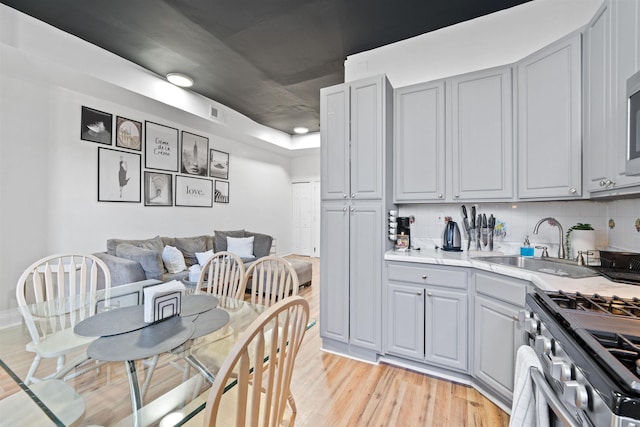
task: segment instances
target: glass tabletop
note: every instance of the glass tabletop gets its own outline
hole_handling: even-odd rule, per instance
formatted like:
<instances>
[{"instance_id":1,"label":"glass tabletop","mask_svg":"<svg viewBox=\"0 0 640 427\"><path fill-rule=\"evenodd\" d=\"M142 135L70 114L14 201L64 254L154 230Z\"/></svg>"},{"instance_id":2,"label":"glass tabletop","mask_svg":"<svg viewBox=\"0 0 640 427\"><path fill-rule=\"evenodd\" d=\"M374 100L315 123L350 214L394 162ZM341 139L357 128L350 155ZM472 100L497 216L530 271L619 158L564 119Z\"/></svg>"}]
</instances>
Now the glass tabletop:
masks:
<instances>
[{"instance_id":1,"label":"glass tabletop","mask_svg":"<svg viewBox=\"0 0 640 427\"><path fill-rule=\"evenodd\" d=\"M78 425L123 426L166 426L181 425L204 408L211 382L228 353L246 329L267 307L228 298L221 298L217 308L228 313L229 321L219 329L200 337L188 340L171 351L159 354L156 361L151 358L133 361L139 383L144 384L140 408L135 415L132 411L131 394L127 363L89 360L73 368L73 362L65 366L63 382L78 394L84 406ZM56 411L61 411L46 399L46 394L37 390L49 385L45 379L45 385L25 385L23 381L35 354L26 350L31 338L28 327L24 324L0 330L0 407L14 399L20 399L22 405L31 408L28 412L36 418L35 424L25 418L23 425L48 425L61 426L68 425ZM47 325L47 314L56 307L71 313L82 311L79 307L94 306L97 312L140 304L142 300L142 288L160 282L146 281L141 283L112 288L110 297L81 303L65 301L59 301L55 304L29 306L27 312L39 319L36 323ZM54 373L56 369L56 358L42 360L37 372L39 378ZM81 357L87 352L85 346L67 355L66 364ZM153 376L148 377L152 364L154 364ZM232 380L228 387L234 386ZM316 323L311 321L309 327Z\"/></svg>"}]
</instances>

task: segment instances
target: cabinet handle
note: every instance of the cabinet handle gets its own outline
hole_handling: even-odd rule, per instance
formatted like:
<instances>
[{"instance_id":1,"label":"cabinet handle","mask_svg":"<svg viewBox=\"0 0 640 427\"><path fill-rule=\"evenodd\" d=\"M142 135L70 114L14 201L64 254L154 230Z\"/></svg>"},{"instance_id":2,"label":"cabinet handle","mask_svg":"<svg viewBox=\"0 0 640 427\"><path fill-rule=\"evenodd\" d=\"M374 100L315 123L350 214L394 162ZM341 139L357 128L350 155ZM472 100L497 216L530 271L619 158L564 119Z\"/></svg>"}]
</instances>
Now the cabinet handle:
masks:
<instances>
[{"instance_id":1,"label":"cabinet handle","mask_svg":"<svg viewBox=\"0 0 640 427\"><path fill-rule=\"evenodd\" d=\"M351 196L351 198L355 198L356 197L355 193L352 193Z\"/></svg>"},{"instance_id":2,"label":"cabinet handle","mask_svg":"<svg viewBox=\"0 0 640 427\"><path fill-rule=\"evenodd\" d=\"M345 199L349 196L345 193L343 195L344 200Z\"/></svg>"},{"instance_id":3,"label":"cabinet handle","mask_svg":"<svg viewBox=\"0 0 640 427\"><path fill-rule=\"evenodd\" d=\"M427 296L430 297L432 296L432 293L431 292L427 292Z\"/></svg>"},{"instance_id":4,"label":"cabinet handle","mask_svg":"<svg viewBox=\"0 0 640 427\"><path fill-rule=\"evenodd\" d=\"M443 194L438 194L437 198L438 196L438 199L442 199L443 198Z\"/></svg>"},{"instance_id":5,"label":"cabinet handle","mask_svg":"<svg viewBox=\"0 0 640 427\"><path fill-rule=\"evenodd\" d=\"M423 280L426 280L428 276L425 274L421 276Z\"/></svg>"},{"instance_id":6,"label":"cabinet handle","mask_svg":"<svg viewBox=\"0 0 640 427\"><path fill-rule=\"evenodd\" d=\"M417 293L417 296L421 296L422 294L421 290L420 292L419 290Z\"/></svg>"},{"instance_id":7,"label":"cabinet handle","mask_svg":"<svg viewBox=\"0 0 640 427\"><path fill-rule=\"evenodd\" d=\"M460 197L459 194L457 194L453 196L455 197L453 198L459 198Z\"/></svg>"},{"instance_id":8,"label":"cabinet handle","mask_svg":"<svg viewBox=\"0 0 640 427\"><path fill-rule=\"evenodd\" d=\"M573 187L572 188L571 187L569 191L571 194L575 194L577 193L577 189Z\"/></svg>"},{"instance_id":9,"label":"cabinet handle","mask_svg":"<svg viewBox=\"0 0 640 427\"><path fill-rule=\"evenodd\" d=\"M344 207L343 210L343 212L347 212L347 207Z\"/></svg>"},{"instance_id":10,"label":"cabinet handle","mask_svg":"<svg viewBox=\"0 0 640 427\"><path fill-rule=\"evenodd\" d=\"M517 322L519 321L519 317L517 315L513 315L512 318L513 320Z\"/></svg>"},{"instance_id":11,"label":"cabinet handle","mask_svg":"<svg viewBox=\"0 0 640 427\"><path fill-rule=\"evenodd\" d=\"M351 214L352 213L356 210L352 207L350 209Z\"/></svg>"}]
</instances>

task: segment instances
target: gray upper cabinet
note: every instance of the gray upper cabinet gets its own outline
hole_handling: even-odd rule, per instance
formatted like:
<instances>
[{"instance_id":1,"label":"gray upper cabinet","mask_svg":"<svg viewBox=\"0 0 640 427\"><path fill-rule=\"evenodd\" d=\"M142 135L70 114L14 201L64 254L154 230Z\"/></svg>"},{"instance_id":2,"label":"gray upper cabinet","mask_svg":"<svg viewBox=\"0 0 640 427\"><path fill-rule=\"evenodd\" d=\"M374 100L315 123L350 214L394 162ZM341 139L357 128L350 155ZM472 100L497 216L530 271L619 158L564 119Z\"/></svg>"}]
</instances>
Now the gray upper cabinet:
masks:
<instances>
[{"instance_id":1,"label":"gray upper cabinet","mask_svg":"<svg viewBox=\"0 0 640 427\"><path fill-rule=\"evenodd\" d=\"M508 67L486 70L455 77L447 80L448 90L448 144L451 148L452 164L451 170L452 200L499 199L511 199L513 195L513 153L512 92L512 69Z\"/></svg>"},{"instance_id":2,"label":"gray upper cabinet","mask_svg":"<svg viewBox=\"0 0 640 427\"><path fill-rule=\"evenodd\" d=\"M396 90L394 96L394 201L398 203L433 201L445 201L445 81L432 82L404 87Z\"/></svg>"},{"instance_id":3,"label":"gray upper cabinet","mask_svg":"<svg viewBox=\"0 0 640 427\"><path fill-rule=\"evenodd\" d=\"M561 198L579 197L582 192L582 172L581 89L581 34L577 33L569 37L546 47L521 61L517 64L518 99L518 197L522 199Z\"/></svg>"},{"instance_id":4,"label":"gray upper cabinet","mask_svg":"<svg viewBox=\"0 0 640 427\"><path fill-rule=\"evenodd\" d=\"M323 137L322 145L327 144L321 151L321 190L323 199L382 199L384 190L384 154L383 146L385 142L384 127L380 117L384 108L383 101L383 90L387 90L388 82L384 76L378 76L321 89L321 133Z\"/></svg>"}]
</instances>

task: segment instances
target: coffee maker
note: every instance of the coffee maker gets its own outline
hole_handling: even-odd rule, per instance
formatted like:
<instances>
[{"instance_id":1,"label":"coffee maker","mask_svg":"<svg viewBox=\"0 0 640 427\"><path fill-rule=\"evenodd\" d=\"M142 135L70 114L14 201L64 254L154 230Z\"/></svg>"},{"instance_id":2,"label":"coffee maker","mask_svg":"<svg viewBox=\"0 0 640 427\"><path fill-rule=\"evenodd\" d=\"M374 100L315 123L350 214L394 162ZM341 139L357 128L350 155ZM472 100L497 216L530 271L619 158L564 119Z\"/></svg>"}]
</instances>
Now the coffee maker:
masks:
<instances>
[{"instance_id":1,"label":"coffee maker","mask_svg":"<svg viewBox=\"0 0 640 427\"><path fill-rule=\"evenodd\" d=\"M410 217L397 217L397 232L396 245L396 249L408 249L411 247L410 234L410 226L411 222Z\"/></svg>"}]
</instances>

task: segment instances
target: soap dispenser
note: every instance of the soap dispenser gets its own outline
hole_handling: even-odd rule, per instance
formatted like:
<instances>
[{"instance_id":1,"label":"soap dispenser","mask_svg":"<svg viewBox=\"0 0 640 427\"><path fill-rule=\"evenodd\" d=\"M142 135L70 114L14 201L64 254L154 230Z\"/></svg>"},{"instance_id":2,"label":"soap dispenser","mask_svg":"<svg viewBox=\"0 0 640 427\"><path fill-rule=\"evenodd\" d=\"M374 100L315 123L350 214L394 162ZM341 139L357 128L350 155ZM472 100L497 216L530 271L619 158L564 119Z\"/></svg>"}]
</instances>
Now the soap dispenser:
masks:
<instances>
[{"instance_id":1,"label":"soap dispenser","mask_svg":"<svg viewBox=\"0 0 640 427\"><path fill-rule=\"evenodd\" d=\"M522 256L533 257L534 255L534 249L531 245L529 240L529 236L527 235L523 243L523 245L520 249L520 255Z\"/></svg>"}]
</instances>

